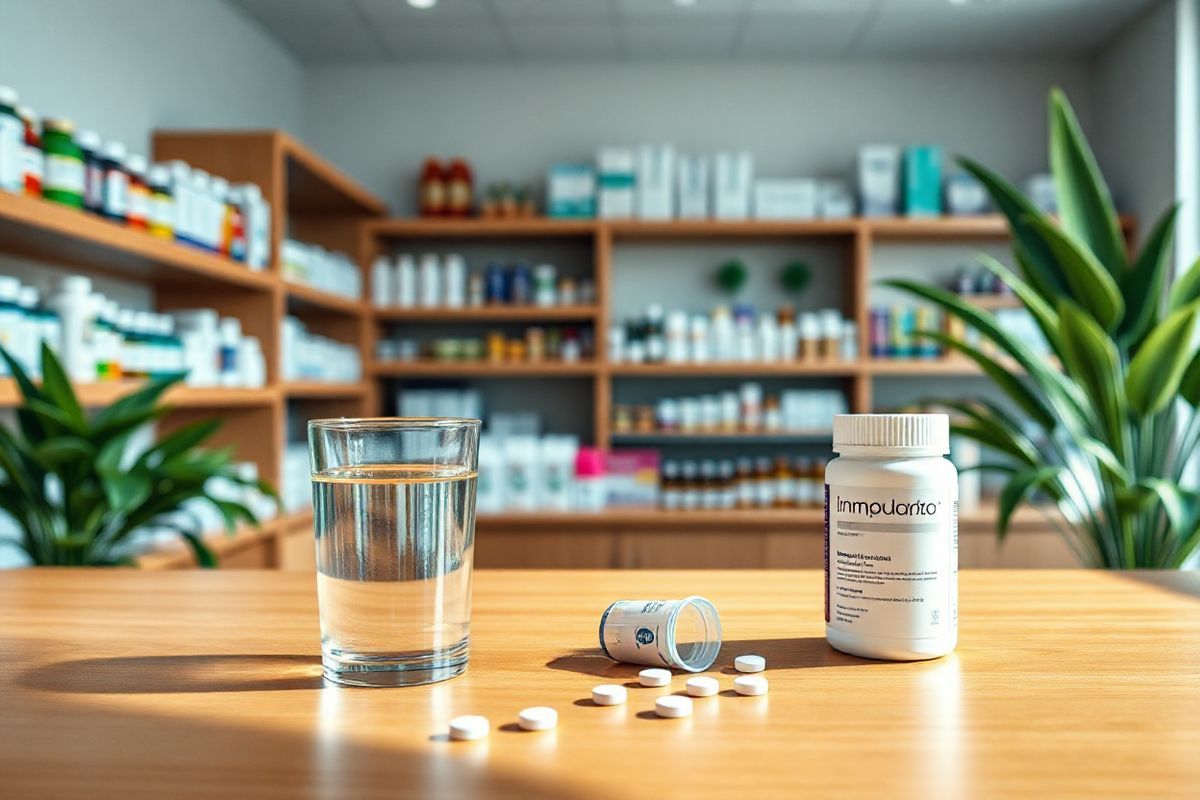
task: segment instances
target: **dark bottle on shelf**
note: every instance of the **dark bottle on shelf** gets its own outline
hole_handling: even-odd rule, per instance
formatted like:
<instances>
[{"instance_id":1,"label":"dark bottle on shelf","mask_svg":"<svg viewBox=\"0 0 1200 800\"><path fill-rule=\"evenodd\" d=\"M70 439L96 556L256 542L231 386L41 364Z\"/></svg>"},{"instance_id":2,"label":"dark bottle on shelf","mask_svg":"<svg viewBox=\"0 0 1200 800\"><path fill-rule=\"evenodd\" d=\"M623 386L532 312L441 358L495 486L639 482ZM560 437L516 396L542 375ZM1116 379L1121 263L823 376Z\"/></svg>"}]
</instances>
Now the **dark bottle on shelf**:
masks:
<instances>
[{"instance_id":1,"label":"dark bottle on shelf","mask_svg":"<svg viewBox=\"0 0 1200 800\"><path fill-rule=\"evenodd\" d=\"M736 491L735 506L739 509L748 509L754 507L757 493L752 461L747 457L737 458L736 467Z\"/></svg>"}]
</instances>

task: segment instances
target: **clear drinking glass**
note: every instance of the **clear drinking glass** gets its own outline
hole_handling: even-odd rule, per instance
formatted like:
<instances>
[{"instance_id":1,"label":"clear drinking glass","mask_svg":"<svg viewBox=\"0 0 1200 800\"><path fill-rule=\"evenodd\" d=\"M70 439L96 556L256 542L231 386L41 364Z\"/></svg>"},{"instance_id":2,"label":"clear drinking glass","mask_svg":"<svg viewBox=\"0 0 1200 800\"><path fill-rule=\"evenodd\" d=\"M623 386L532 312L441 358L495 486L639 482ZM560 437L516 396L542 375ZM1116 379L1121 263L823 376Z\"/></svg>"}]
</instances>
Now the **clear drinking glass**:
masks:
<instances>
[{"instance_id":1,"label":"clear drinking glass","mask_svg":"<svg viewBox=\"0 0 1200 800\"><path fill-rule=\"evenodd\" d=\"M313 419L308 425L313 492L318 591L324 675L339 684L369 686L417 685L448 679L464 672L468 663L471 590L479 432L478 419Z\"/></svg>"}]
</instances>

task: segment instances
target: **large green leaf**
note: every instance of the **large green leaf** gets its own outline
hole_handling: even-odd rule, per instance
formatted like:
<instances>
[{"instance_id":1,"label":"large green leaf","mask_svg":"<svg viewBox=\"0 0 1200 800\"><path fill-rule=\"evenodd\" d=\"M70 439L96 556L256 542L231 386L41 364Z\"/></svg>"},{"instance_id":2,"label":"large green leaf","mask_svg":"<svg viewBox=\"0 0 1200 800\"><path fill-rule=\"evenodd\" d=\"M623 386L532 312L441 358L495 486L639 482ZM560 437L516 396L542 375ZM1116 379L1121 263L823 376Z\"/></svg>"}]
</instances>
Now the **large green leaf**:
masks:
<instances>
[{"instance_id":1,"label":"large green leaf","mask_svg":"<svg viewBox=\"0 0 1200 800\"><path fill-rule=\"evenodd\" d=\"M1104 433L1104 441L1113 451L1120 461L1124 462L1127 452L1127 403L1124 393L1124 383L1120 380L1121 368L1116 345L1090 314L1065 297L1059 302L1060 334L1063 344L1064 368L1084 389L1091 399L1096 423L1100 425Z\"/></svg>"},{"instance_id":2,"label":"large green leaf","mask_svg":"<svg viewBox=\"0 0 1200 800\"><path fill-rule=\"evenodd\" d=\"M185 453L205 441L222 426L221 418L211 418L186 425L176 430L143 453L139 459L139 463L155 466L175 456Z\"/></svg>"},{"instance_id":3,"label":"large green leaf","mask_svg":"<svg viewBox=\"0 0 1200 800\"><path fill-rule=\"evenodd\" d=\"M1129 365L1125 381L1125 391L1130 407L1137 415L1148 416L1160 412L1173 401L1183 376L1194 353L1191 345L1197 322L1197 305L1193 304L1173 312L1150 332Z\"/></svg>"},{"instance_id":4,"label":"large green leaf","mask_svg":"<svg viewBox=\"0 0 1200 800\"><path fill-rule=\"evenodd\" d=\"M1100 325L1107 330L1113 330L1122 319L1125 309L1119 286L1113 277L1097 259L1095 255L1071 235L1052 221L1038 218L1033 223L1057 258L1073 299L1089 312Z\"/></svg>"},{"instance_id":5,"label":"large green leaf","mask_svg":"<svg viewBox=\"0 0 1200 800\"><path fill-rule=\"evenodd\" d=\"M1053 253L1033 226L1031 221L1042 216L1042 212L1014 187L996 173L969 158L959 158L960 165L983 184L997 209L1007 218L1014 239L1014 249L1026 279L1042 296L1048 302L1054 304L1059 296L1065 292L1066 284L1061 269Z\"/></svg>"},{"instance_id":6,"label":"large green leaf","mask_svg":"<svg viewBox=\"0 0 1200 800\"><path fill-rule=\"evenodd\" d=\"M1051 430L1057 423L1057 419L1049 410L1042 399L1008 369L991 357L974 347L940 332L919 332L920 336L931 338L964 355L976 363L983 372L1018 406L1046 430Z\"/></svg>"},{"instance_id":7,"label":"large green leaf","mask_svg":"<svg viewBox=\"0 0 1200 800\"><path fill-rule=\"evenodd\" d=\"M1194 407L1200 406L1200 352L1197 352L1191 359L1180 380L1179 393L1188 403Z\"/></svg>"},{"instance_id":8,"label":"large green leaf","mask_svg":"<svg viewBox=\"0 0 1200 800\"><path fill-rule=\"evenodd\" d=\"M42 389L46 402L53 403L69 421L68 426L72 431L83 432L87 424L84 412L76 396L70 380L58 359L48 345L43 342Z\"/></svg>"},{"instance_id":9,"label":"large green leaf","mask_svg":"<svg viewBox=\"0 0 1200 800\"><path fill-rule=\"evenodd\" d=\"M1113 278L1122 275L1127 267L1126 249L1109 189L1103 178L1069 101L1061 90L1053 89L1049 101L1050 133L1049 159L1057 190L1058 210L1065 230L1090 250Z\"/></svg>"},{"instance_id":10,"label":"large green leaf","mask_svg":"<svg viewBox=\"0 0 1200 800\"><path fill-rule=\"evenodd\" d=\"M982 252L978 257L979 262L1012 290L1014 294L1022 303L1031 315L1054 352L1058 354L1060 345L1058 341L1058 317L1054 310L1032 286L1024 281L1015 273L993 257Z\"/></svg>"},{"instance_id":11,"label":"large green leaf","mask_svg":"<svg viewBox=\"0 0 1200 800\"><path fill-rule=\"evenodd\" d=\"M1177 278L1171 288L1168 298L1168 310L1176 310L1190 304L1200 299L1200 260L1196 260L1185 273Z\"/></svg>"},{"instance_id":12,"label":"large green leaf","mask_svg":"<svg viewBox=\"0 0 1200 800\"><path fill-rule=\"evenodd\" d=\"M950 429L952 434L970 439L998 452L1010 456L1024 466L1032 466L1043 460L1039 451L1029 443L1027 438L1014 431L973 422L958 421L951 424Z\"/></svg>"},{"instance_id":13,"label":"large green leaf","mask_svg":"<svg viewBox=\"0 0 1200 800\"><path fill-rule=\"evenodd\" d=\"M1033 492L1038 489L1049 489L1063 471L1062 466L1045 466L1026 469L1012 476L1003 487L998 499L997 520L997 536L1002 541L1006 537L1012 516L1018 506Z\"/></svg>"},{"instance_id":14,"label":"large green leaf","mask_svg":"<svg viewBox=\"0 0 1200 800\"><path fill-rule=\"evenodd\" d=\"M0 346L0 356L6 364L9 373L15 381L24 399L43 399L42 393L36 386L21 366L6 349ZM44 346L43 352L49 349Z\"/></svg>"},{"instance_id":15,"label":"large green leaf","mask_svg":"<svg viewBox=\"0 0 1200 800\"><path fill-rule=\"evenodd\" d=\"M151 380L136 391L124 397L96 413L92 420L93 427L99 429L120 428L124 419L149 419L153 417L152 411L160 398L167 389L182 380L178 374Z\"/></svg>"},{"instance_id":16,"label":"large green leaf","mask_svg":"<svg viewBox=\"0 0 1200 800\"><path fill-rule=\"evenodd\" d=\"M1119 280L1126 308L1126 314L1117 330L1118 341L1129 346L1137 345L1150 328L1157 322L1165 282L1171 260L1172 243L1178 207L1177 203L1160 218L1133 265Z\"/></svg>"}]
</instances>

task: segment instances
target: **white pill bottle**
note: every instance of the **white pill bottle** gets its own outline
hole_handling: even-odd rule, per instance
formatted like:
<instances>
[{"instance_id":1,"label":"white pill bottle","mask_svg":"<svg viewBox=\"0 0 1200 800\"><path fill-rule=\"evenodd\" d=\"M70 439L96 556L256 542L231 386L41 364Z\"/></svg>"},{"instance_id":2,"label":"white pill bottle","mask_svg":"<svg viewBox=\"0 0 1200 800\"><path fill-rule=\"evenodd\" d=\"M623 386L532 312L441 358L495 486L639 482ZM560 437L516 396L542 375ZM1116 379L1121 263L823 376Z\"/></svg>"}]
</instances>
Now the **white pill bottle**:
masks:
<instances>
[{"instance_id":1,"label":"white pill bottle","mask_svg":"<svg viewBox=\"0 0 1200 800\"><path fill-rule=\"evenodd\" d=\"M835 416L832 449L840 455L827 465L825 481L825 616L827 641L838 650L862 657L898 661L932 659L951 653L957 642L957 570L958 566L957 469L944 457L949 451L949 420L945 414L873 414Z\"/></svg>"}]
</instances>

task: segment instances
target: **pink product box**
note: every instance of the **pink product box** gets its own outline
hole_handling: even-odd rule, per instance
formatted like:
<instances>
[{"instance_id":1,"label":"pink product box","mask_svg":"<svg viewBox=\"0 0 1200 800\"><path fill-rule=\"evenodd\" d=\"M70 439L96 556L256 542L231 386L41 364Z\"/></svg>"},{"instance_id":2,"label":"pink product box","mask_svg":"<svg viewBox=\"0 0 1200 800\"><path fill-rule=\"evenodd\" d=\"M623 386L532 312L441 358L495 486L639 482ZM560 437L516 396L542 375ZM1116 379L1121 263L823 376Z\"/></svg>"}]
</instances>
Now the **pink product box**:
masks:
<instances>
[{"instance_id":1,"label":"pink product box","mask_svg":"<svg viewBox=\"0 0 1200 800\"><path fill-rule=\"evenodd\" d=\"M658 450L629 450L613 450L605 454L606 506L610 508L653 507L658 505L661 456Z\"/></svg>"}]
</instances>

